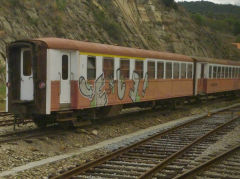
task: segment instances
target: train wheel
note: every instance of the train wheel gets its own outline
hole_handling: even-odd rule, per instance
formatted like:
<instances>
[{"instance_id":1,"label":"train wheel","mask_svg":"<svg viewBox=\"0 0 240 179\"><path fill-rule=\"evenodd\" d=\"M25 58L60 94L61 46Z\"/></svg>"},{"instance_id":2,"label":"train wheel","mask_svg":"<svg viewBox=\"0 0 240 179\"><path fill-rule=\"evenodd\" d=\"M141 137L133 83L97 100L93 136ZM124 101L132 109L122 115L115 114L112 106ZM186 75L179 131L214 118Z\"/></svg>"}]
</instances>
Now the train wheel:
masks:
<instances>
[{"instance_id":1,"label":"train wheel","mask_svg":"<svg viewBox=\"0 0 240 179\"><path fill-rule=\"evenodd\" d=\"M33 115L33 120L36 125L40 128L45 128L47 125L47 121L46 116L42 115L35 115L34 117Z\"/></svg>"}]
</instances>

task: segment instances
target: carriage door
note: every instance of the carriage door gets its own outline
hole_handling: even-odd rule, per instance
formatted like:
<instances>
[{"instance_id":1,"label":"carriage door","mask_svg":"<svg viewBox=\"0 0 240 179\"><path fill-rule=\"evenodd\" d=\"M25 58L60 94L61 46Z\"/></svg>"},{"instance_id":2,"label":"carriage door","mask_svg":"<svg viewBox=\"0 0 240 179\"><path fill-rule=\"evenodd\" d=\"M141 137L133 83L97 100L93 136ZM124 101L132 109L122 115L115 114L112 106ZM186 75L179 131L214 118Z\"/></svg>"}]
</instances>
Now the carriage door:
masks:
<instances>
[{"instance_id":1,"label":"carriage door","mask_svg":"<svg viewBox=\"0 0 240 179\"><path fill-rule=\"evenodd\" d=\"M32 57L31 50L29 49L22 49L21 52L21 85L20 96L20 100L29 101L33 100L33 80L32 63Z\"/></svg>"},{"instance_id":2,"label":"carriage door","mask_svg":"<svg viewBox=\"0 0 240 179\"><path fill-rule=\"evenodd\" d=\"M198 91L201 95L201 93L206 93L206 80L205 76L206 64L202 63L200 65L200 72L199 76L200 74L198 82L199 83L198 86Z\"/></svg>"},{"instance_id":3,"label":"carriage door","mask_svg":"<svg viewBox=\"0 0 240 179\"><path fill-rule=\"evenodd\" d=\"M69 104L70 102L70 53L64 53L62 54L61 65L61 72L60 91L60 103L63 104Z\"/></svg>"}]
</instances>

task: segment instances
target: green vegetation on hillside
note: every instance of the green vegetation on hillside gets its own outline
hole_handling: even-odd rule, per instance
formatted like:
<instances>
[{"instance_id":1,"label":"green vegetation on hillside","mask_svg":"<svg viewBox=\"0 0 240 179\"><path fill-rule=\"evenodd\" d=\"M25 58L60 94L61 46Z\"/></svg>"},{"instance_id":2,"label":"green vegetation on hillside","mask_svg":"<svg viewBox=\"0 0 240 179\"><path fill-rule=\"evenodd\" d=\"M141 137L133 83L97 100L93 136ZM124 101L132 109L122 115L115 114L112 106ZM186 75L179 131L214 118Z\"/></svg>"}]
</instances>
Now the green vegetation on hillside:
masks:
<instances>
[{"instance_id":1,"label":"green vegetation on hillside","mask_svg":"<svg viewBox=\"0 0 240 179\"><path fill-rule=\"evenodd\" d=\"M213 4L215 3L204 1L199 1L195 2L179 2L179 4L186 8L189 12L191 12L193 20L199 25L202 26L206 26L216 31L219 31L225 33L230 33L236 36L236 41L239 41L239 37L237 37L240 33L240 8L239 6L229 5Z\"/></svg>"}]
</instances>

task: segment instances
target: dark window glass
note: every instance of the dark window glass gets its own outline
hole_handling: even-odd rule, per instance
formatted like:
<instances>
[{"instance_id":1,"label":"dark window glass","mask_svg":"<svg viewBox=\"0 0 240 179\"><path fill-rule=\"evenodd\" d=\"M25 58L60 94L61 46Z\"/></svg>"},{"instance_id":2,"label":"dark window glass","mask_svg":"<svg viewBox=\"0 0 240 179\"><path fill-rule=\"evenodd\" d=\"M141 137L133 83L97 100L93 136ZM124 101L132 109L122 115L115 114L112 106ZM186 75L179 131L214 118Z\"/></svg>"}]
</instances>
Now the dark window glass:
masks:
<instances>
[{"instance_id":1,"label":"dark window glass","mask_svg":"<svg viewBox=\"0 0 240 179\"><path fill-rule=\"evenodd\" d=\"M166 79L171 79L172 77L172 63L171 62L167 62L166 65Z\"/></svg>"},{"instance_id":2,"label":"dark window glass","mask_svg":"<svg viewBox=\"0 0 240 179\"><path fill-rule=\"evenodd\" d=\"M111 58L104 58L103 61L103 70L105 79L110 80L108 79L113 79L114 77L114 60Z\"/></svg>"},{"instance_id":3,"label":"dark window glass","mask_svg":"<svg viewBox=\"0 0 240 179\"><path fill-rule=\"evenodd\" d=\"M67 80L68 78L68 56L67 55L63 55L62 58L62 78L63 80Z\"/></svg>"},{"instance_id":4,"label":"dark window glass","mask_svg":"<svg viewBox=\"0 0 240 179\"><path fill-rule=\"evenodd\" d=\"M225 78L228 78L228 68L226 67L224 67L224 74Z\"/></svg>"},{"instance_id":5,"label":"dark window glass","mask_svg":"<svg viewBox=\"0 0 240 179\"><path fill-rule=\"evenodd\" d=\"M182 79L186 79L186 75L187 69L186 70L187 67L185 63L182 63L181 66L181 77Z\"/></svg>"},{"instance_id":6,"label":"dark window glass","mask_svg":"<svg viewBox=\"0 0 240 179\"><path fill-rule=\"evenodd\" d=\"M87 62L87 79L89 80L96 79L96 57L88 57Z\"/></svg>"},{"instance_id":7,"label":"dark window glass","mask_svg":"<svg viewBox=\"0 0 240 179\"><path fill-rule=\"evenodd\" d=\"M212 78L212 66L209 66L209 78Z\"/></svg>"},{"instance_id":8,"label":"dark window glass","mask_svg":"<svg viewBox=\"0 0 240 179\"><path fill-rule=\"evenodd\" d=\"M32 60L31 51L29 50L27 50L23 52L23 75L26 76L31 76L32 72Z\"/></svg>"},{"instance_id":9,"label":"dark window glass","mask_svg":"<svg viewBox=\"0 0 240 179\"><path fill-rule=\"evenodd\" d=\"M220 78L221 76L221 67L218 67L217 70L217 78Z\"/></svg>"},{"instance_id":10,"label":"dark window glass","mask_svg":"<svg viewBox=\"0 0 240 179\"><path fill-rule=\"evenodd\" d=\"M229 78L232 78L233 74L233 69L234 68L230 67Z\"/></svg>"},{"instance_id":11,"label":"dark window glass","mask_svg":"<svg viewBox=\"0 0 240 179\"><path fill-rule=\"evenodd\" d=\"M129 68L130 64L129 60L125 59L121 59L120 62L120 73L121 79L129 79Z\"/></svg>"},{"instance_id":12,"label":"dark window glass","mask_svg":"<svg viewBox=\"0 0 240 179\"><path fill-rule=\"evenodd\" d=\"M179 79L179 75L180 71L179 69L180 67L179 63L174 63L174 79Z\"/></svg>"},{"instance_id":13,"label":"dark window glass","mask_svg":"<svg viewBox=\"0 0 240 179\"><path fill-rule=\"evenodd\" d=\"M213 68L213 78L217 78L217 67L215 65Z\"/></svg>"},{"instance_id":14,"label":"dark window glass","mask_svg":"<svg viewBox=\"0 0 240 179\"><path fill-rule=\"evenodd\" d=\"M135 61L135 72L137 72L140 78L143 78L143 61Z\"/></svg>"},{"instance_id":15,"label":"dark window glass","mask_svg":"<svg viewBox=\"0 0 240 179\"><path fill-rule=\"evenodd\" d=\"M225 68L223 67L221 67L221 78L224 78L224 72Z\"/></svg>"},{"instance_id":16,"label":"dark window glass","mask_svg":"<svg viewBox=\"0 0 240 179\"><path fill-rule=\"evenodd\" d=\"M149 79L155 79L155 62L148 62L148 75Z\"/></svg>"},{"instance_id":17,"label":"dark window glass","mask_svg":"<svg viewBox=\"0 0 240 179\"><path fill-rule=\"evenodd\" d=\"M238 70L239 69L235 68L235 78L237 78L238 74Z\"/></svg>"},{"instance_id":18,"label":"dark window glass","mask_svg":"<svg viewBox=\"0 0 240 179\"><path fill-rule=\"evenodd\" d=\"M192 67L193 69L193 65L192 64L188 64L188 69L187 67L188 73L187 74L187 78L190 79L192 78L193 71Z\"/></svg>"},{"instance_id":19,"label":"dark window glass","mask_svg":"<svg viewBox=\"0 0 240 179\"><path fill-rule=\"evenodd\" d=\"M157 78L159 79L163 79L164 77L164 62L158 62L157 65Z\"/></svg>"}]
</instances>

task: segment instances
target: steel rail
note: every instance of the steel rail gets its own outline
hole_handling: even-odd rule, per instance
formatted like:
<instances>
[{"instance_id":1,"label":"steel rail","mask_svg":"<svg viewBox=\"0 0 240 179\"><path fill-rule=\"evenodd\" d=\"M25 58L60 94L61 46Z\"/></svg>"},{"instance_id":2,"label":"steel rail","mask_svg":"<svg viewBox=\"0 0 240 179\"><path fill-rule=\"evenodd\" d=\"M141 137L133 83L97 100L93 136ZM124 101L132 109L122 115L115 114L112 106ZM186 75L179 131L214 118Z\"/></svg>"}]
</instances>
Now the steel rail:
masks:
<instances>
[{"instance_id":1,"label":"steel rail","mask_svg":"<svg viewBox=\"0 0 240 179\"><path fill-rule=\"evenodd\" d=\"M182 179L187 177L191 177L195 176L195 175L203 170L204 170L211 165L219 161L223 160L226 156L230 155L235 152L235 151L240 150L240 144L239 144L235 146L219 155L213 158L198 166L188 171L187 171L179 176L178 176L173 179Z\"/></svg>"},{"instance_id":2,"label":"steel rail","mask_svg":"<svg viewBox=\"0 0 240 179\"><path fill-rule=\"evenodd\" d=\"M75 168L71 170L61 174L58 176L52 177L52 179L61 179L70 178L77 174L82 173L103 163L109 160L119 156L124 153L127 152L132 149L146 143L151 140L158 138L177 129L187 126L197 121L205 118L208 117L208 114L205 115L200 117L179 125L165 131L154 135L141 141L135 143L131 145L115 151L109 154L98 159L85 164L81 166ZM229 110L230 109L226 109L224 110L211 113L214 114L225 111ZM226 123L224 126L237 119L239 116ZM223 126L224 125L221 125L221 129ZM220 127L216 128L219 129L220 129ZM192 143L191 147L193 145Z\"/></svg>"},{"instance_id":3,"label":"steel rail","mask_svg":"<svg viewBox=\"0 0 240 179\"><path fill-rule=\"evenodd\" d=\"M175 159L180 156L188 150L194 145L200 142L205 139L212 134L226 126L231 123L237 119L239 119L239 115L231 120L221 125L214 129L202 136L198 138L188 145L184 147L175 153L170 156L160 163L139 177L139 179L149 178L153 178L151 177L158 172L162 171L160 170L162 169Z\"/></svg>"}]
</instances>

